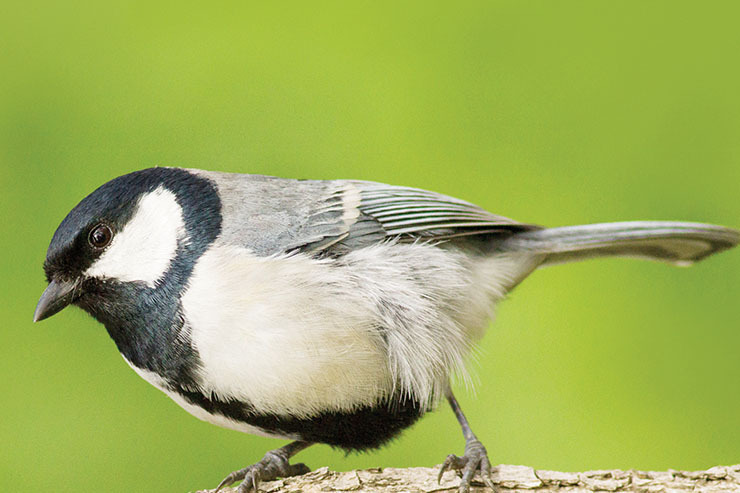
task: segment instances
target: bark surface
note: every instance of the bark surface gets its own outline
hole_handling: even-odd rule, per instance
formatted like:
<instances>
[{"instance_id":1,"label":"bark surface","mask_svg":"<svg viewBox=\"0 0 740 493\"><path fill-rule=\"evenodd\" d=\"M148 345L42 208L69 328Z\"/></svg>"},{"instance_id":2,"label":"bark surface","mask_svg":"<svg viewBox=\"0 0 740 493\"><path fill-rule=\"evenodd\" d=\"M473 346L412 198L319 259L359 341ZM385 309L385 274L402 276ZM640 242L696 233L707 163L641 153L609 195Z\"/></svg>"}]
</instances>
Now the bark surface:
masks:
<instances>
[{"instance_id":1,"label":"bark surface","mask_svg":"<svg viewBox=\"0 0 740 493\"><path fill-rule=\"evenodd\" d=\"M525 466L501 465L494 470L493 480L501 493L510 491L549 492L643 492L647 493L674 492L740 492L740 464L733 466L716 466L704 471L682 471L674 470L655 472L640 471L602 470L572 473L533 469ZM441 484L437 483L437 469L420 467L404 469L388 468L335 472L323 467L302 476L288 478L260 484L260 491L265 493L300 492L396 492L425 493L448 491L455 492L460 481L454 473L449 472L444 475ZM490 491L477 478L470 492ZM222 492L230 493L236 489L226 488ZM214 490L200 490L200 493L208 493Z\"/></svg>"}]
</instances>

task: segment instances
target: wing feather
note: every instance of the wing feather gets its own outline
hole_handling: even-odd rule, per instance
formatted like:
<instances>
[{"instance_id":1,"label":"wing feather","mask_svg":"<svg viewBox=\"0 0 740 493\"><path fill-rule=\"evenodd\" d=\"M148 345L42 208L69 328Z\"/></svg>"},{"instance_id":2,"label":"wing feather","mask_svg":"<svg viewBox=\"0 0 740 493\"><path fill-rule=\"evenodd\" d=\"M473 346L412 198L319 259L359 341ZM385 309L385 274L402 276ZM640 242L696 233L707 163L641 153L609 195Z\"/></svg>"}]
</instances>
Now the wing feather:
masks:
<instances>
[{"instance_id":1,"label":"wing feather","mask_svg":"<svg viewBox=\"0 0 740 493\"><path fill-rule=\"evenodd\" d=\"M222 217L224 223L221 241L246 247L256 254L263 256L292 252L325 253L337 255L390 239L401 241L442 240L489 235L507 235L515 231L524 231L541 228L496 215L463 200L425 190L364 181L336 180L297 180L258 175L233 174L190 170L212 180L218 187L223 202Z\"/></svg>"},{"instance_id":2,"label":"wing feather","mask_svg":"<svg viewBox=\"0 0 740 493\"><path fill-rule=\"evenodd\" d=\"M496 215L465 201L426 190L358 181L336 181L337 189L332 195L332 212L336 220L338 212L336 208L340 204L345 211L350 207L357 210L351 213L352 220L345 223L347 236L330 242L324 238L300 250L319 251L326 249L357 248L390 238L396 238L406 242L421 239L445 239L478 235L505 234L515 231L533 230L540 227L518 222L505 217ZM313 215L308 219L311 226L322 225L324 231L330 231L323 219ZM316 209L316 216L320 211L326 211L326 205Z\"/></svg>"}]
</instances>

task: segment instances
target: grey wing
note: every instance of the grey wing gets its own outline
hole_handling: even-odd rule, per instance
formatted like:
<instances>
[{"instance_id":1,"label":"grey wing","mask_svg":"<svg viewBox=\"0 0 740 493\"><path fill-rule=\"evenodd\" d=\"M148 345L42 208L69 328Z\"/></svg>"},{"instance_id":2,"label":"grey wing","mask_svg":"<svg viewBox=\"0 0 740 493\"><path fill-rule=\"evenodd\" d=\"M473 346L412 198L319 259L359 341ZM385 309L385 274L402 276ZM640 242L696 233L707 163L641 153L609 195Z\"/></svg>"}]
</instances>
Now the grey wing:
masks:
<instances>
[{"instance_id":1,"label":"grey wing","mask_svg":"<svg viewBox=\"0 0 740 493\"><path fill-rule=\"evenodd\" d=\"M352 207L347 207L347 195L341 187L337 187L330 181L293 180L268 176L215 172L199 170L189 170L199 175L207 177L216 185L221 203L221 233L218 239L221 243L246 247L256 255L266 256L290 252L309 247L320 250L327 247L348 236L350 227L358 217L359 211Z\"/></svg>"},{"instance_id":2,"label":"grey wing","mask_svg":"<svg viewBox=\"0 0 740 493\"><path fill-rule=\"evenodd\" d=\"M426 190L360 181L330 181L334 189L329 200L308 217L306 225L314 234L319 233L322 239L297 246L300 251L337 253L366 246L390 238L402 241L463 239L467 237L499 235L504 237L515 231L533 230L540 227L517 222L505 217L496 215L465 201Z\"/></svg>"},{"instance_id":3,"label":"grey wing","mask_svg":"<svg viewBox=\"0 0 740 493\"><path fill-rule=\"evenodd\" d=\"M490 235L508 236L510 232L539 228L492 214L470 203L433 192L372 182L341 180L330 181L286 179L259 175L236 174L191 170L212 180L217 186L222 202L222 242L246 247L261 256L297 252L337 255L392 238L402 241L415 241L419 239L444 240Z\"/></svg>"}]
</instances>

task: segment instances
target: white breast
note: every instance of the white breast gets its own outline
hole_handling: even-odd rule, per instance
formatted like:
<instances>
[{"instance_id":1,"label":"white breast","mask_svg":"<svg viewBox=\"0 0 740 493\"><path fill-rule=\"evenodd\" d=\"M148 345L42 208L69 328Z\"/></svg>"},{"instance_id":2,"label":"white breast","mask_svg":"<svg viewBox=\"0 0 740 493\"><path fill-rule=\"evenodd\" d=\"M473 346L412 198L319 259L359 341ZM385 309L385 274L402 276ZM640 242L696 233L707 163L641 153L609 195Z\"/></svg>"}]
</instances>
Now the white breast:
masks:
<instances>
[{"instance_id":1,"label":"white breast","mask_svg":"<svg viewBox=\"0 0 740 493\"><path fill-rule=\"evenodd\" d=\"M349 410L375 402L391 391L392 385L381 337L369 324L373 322L364 312L364 307L351 306L352 297L344 295L340 271L334 272L321 263L304 257L258 258L239 247L222 246L211 248L199 261L194 270L189 287L181 300L193 344L201 358L200 383L204 390L222 397L246 400L259 412L298 416L308 416L327 410Z\"/></svg>"},{"instance_id":2,"label":"white breast","mask_svg":"<svg viewBox=\"0 0 740 493\"><path fill-rule=\"evenodd\" d=\"M347 411L373 404L398 391L426 405L434 402L442 393L451 373L465 373L464 359L491 315L494 302L504 296L506 289L535 266L530 256L473 258L461 252L446 250L427 244L382 244L348 253L338 259L315 259L304 255L257 257L242 247L214 245L199 259L181 302L191 340L200 357L199 384L204 392L247 401L259 412L305 417L328 411Z\"/></svg>"}]
</instances>

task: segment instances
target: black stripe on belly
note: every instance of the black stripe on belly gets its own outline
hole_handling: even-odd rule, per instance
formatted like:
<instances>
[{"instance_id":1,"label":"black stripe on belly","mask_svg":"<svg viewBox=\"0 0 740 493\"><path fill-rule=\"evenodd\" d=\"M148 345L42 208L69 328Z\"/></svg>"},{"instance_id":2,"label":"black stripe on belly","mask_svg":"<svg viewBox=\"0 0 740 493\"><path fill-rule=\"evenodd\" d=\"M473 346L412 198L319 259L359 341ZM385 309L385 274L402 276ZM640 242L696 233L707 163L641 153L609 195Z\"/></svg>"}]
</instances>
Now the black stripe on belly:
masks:
<instances>
[{"instance_id":1,"label":"black stripe on belly","mask_svg":"<svg viewBox=\"0 0 740 493\"><path fill-rule=\"evenodd\" d=\"M277 434L295 435L306 441L324 443L350 451L360 451L379 447L400 434L403 430L416 422L428 410L412 400L395 398L391 401L375 406L365 406L352 411L344 412L330 411L307 418L297 418L257 413L247 404L237 401L222 401L213 396L209 398L198 392L191 392L178 389L179 393L189 402L202 408L211 414L221 415Z\"/></svg>"}]
</instances>

